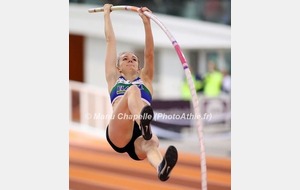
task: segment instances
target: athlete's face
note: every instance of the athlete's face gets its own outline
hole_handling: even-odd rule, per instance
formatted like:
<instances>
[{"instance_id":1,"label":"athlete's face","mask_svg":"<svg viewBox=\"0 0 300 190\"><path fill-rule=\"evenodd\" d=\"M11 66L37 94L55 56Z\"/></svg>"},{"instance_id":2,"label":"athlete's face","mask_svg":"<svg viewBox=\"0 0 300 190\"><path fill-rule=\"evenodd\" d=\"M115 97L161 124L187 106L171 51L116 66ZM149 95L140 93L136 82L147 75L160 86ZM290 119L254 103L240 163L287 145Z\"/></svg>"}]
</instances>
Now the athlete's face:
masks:
<instances>
[{"instance_id":1,"label":"athlete's face","mask_svg":"<svg viewBox=\"0 0 300 190\"><path fill-rule=\"evenodd\" d=\"M120 71L124 72L125 71L137 71L139 70L138 65L138 60L137 55L136 57L133 53L127 52L129 53L125 53L120 56L119 63L119 67Z\"/></svg>"}]
</instances>

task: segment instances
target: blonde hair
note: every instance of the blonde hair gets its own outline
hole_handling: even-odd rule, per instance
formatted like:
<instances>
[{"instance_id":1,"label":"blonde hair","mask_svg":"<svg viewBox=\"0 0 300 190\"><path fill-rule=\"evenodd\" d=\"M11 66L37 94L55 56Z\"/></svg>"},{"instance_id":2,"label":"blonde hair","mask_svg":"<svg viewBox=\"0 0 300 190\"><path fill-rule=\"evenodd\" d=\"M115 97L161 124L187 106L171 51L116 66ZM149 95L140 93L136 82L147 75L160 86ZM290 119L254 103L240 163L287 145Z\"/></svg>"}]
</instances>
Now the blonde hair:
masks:
<instances>
[{"instance_id":1,"label":"blonde hair","mask_svg":"<svg viewBox=\"0 0 300 190\"><path fill-rule=\"evenodd\" d=\"M121 56L126 53L130 53L137 57L138 67L140 70L140 60L138 56L134 53L129 51L124 51L120 53L119 54L117 58L116 68L117 67L119 67L120 61Z\"/></svg>"}]
</instances>

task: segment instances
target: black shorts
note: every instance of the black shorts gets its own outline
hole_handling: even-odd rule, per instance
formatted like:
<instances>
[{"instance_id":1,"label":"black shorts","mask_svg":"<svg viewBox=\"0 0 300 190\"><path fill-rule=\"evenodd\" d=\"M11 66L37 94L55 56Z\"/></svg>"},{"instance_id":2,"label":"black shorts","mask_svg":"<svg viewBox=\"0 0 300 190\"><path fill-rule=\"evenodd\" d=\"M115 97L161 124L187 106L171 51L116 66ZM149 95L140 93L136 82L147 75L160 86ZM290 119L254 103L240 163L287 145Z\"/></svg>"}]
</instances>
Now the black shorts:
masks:
<instances>
[{"instance_id":1,"label":"black shorts","mask_svg":"<svg viewBox=\"0 0 300 190\"><path fill-rule=\"evenodd\" d=\"M119 153L123 153L127 152L130 157L135 160L142 160L140 159L139 159L135 152L134 142L138 137L142 135L140 128L139 130L139 126L135 121L134 123L134 127L132 137L128 144L125 147L121 148L118 147L113 144L110 139L108 133L108 129L109 125L107 126L106 131L106 138L108 142L115 151Z\"/></svg>"}]
</instances>

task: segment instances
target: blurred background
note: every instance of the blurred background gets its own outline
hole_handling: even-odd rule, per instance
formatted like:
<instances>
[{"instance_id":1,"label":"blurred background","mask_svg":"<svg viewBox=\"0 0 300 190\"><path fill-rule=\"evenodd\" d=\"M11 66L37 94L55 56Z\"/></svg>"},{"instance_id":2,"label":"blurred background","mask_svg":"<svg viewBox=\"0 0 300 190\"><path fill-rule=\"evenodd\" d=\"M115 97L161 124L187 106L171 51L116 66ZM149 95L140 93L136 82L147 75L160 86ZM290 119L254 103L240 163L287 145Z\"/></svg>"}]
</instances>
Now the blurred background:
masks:
<instances>
[{"instance_id":1,"label":"blurred background","mask_svg":"<svg viewBox=\"0 0 300 190\"><path fill-rule=\"evenodd\" d=\"M108 123L111 112L111 108L104 73L105 45L103 13L88 13L88 9L102 6L106 3L117 5L145 6L151 9L152 11L173 35L181 47L193 75L199 101L203 124L203 129L207 160L208 189L223 190L231 189L231 83L231 0L188 0L184 1L172 0L114 0L110 1L82 0L69 0L69 58L70 102L70 172L70 189L76 190L107 189L201 189L200 150L197 128L192 119L173 119L155 118L152 123L153 130L160 139L160 147L163 154L167 146L171 144L175 145L179 151L178 167L175 168L169 181L162 183L157 180L156 173L146 161L140 162L133 161L126 155L115 153L109 146L105 138L105 129ZM153 106L156 115L162 114L166 116L174 114L179 115L193 113L192 109L190 93L180 61L171 43L164 32L153 22L152 26L155 46L155 68ZM127 51L134 51L139 57L143 57L144 41L144 30L140 17L135 13L127 11L116 11L111 14L114 30L116 35L118 52Z\"/></svg>"}]
</instances>

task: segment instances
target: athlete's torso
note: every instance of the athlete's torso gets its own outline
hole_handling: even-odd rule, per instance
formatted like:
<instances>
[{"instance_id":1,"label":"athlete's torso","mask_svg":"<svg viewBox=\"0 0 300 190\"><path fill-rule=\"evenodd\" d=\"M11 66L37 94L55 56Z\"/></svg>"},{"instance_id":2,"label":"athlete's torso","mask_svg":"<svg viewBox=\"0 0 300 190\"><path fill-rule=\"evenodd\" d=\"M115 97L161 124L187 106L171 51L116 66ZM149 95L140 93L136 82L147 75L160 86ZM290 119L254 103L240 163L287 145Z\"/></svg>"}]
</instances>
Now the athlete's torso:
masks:
<instances>
[{"instance_id":1,"label":"athlete's torso","mask_svg":"<svg viewBox=\"0 0 300 190\"><path fill-rule=\"evenodd\" d=\"M110 95L111 103L113 104L116 100L124 95L126 90L130 87L130 86L135 85L140 89L141 95L142 100L148 104L149 105L151 104L152 100L152 96L149 90L144 84L140 77L137 77L135 80L131 81L127 80L122 76L120 76L117 80L110 93Z\"/></svg>"}]
</instances>

